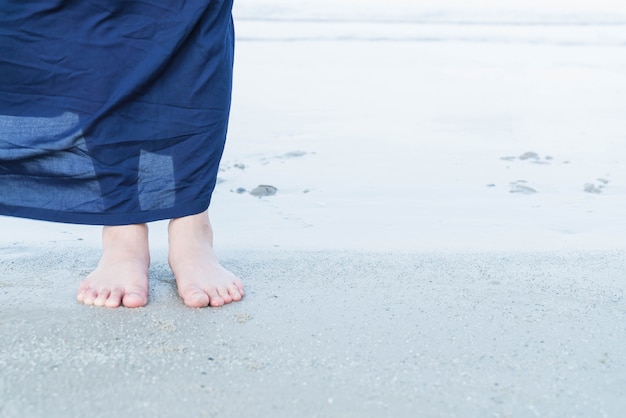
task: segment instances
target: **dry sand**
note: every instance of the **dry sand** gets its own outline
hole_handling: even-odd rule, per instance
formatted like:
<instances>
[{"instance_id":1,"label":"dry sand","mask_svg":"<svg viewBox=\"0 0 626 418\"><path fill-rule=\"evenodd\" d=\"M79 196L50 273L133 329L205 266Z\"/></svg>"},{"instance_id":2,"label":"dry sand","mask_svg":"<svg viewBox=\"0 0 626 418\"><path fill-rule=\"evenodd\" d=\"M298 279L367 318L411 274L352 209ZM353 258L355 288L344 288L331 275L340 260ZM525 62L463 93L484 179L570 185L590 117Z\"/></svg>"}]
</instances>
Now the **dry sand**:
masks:
<instances>
[{"instance_id":1,"label":"dry sand","mask_svg":"<svg viewBox=\"0 0 626 418\"><path fill-rule=\"evenodd\" d=\"M161 416L258 417L387 417L620 416L626 406L625 257L619 252L576 253L398 254L343 252L233 252L222 255L227 266L247 279L248 293L244 301L221 309L190 310L184 307L176 295L172 278L164 262L153 265L150 304L147 308L110 310L85 307L73 302L74 288L83 273L96 262L96 251L68 246L13 247L0 251L0 302L2 341L0 352L0 415L4 417Z\"/></svg>"},{"instance_id":2,"label":"dry sand","mask_svg":"<svg viewBox=\"0 0 626 418\"><path fill-rule=\"evenodd\" d=\"M288 0L240 0L237 7L239 41L231 133L212 207L218 250L226 265L246 280L246 300L220 309L193 310L181 305L165 260L165 222L151 224L151 300L147 308L110 310L85 307L74 301L77 283L98 261L98 227L61 225L0 217L0 417L212 416L217 417L528 417L619 417L626 408L626 265L623 216L626 210L626 150L623 126L626 96L625 16L615 2L569 2L565 10L552 1L512 6L516 2L486 2L481 9L463 10L461 0L447 0L425 9L409 1L386 2L363 0L356 15L330 1L307 1L297 8ZM276 194L258 197L249 193L261 184L276 187Z\"/></svg>"}]
</instances>

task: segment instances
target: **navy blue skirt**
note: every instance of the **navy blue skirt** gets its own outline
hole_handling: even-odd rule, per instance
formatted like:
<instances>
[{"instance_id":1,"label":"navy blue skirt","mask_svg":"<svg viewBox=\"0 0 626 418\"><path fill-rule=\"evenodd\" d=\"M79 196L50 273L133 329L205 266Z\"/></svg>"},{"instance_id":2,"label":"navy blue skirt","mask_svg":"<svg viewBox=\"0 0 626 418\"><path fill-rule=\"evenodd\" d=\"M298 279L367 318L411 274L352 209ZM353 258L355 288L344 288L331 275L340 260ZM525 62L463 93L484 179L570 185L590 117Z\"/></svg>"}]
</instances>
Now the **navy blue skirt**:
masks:
<instances>
[{"instance_id":1,"label":"navy blue skirt","mask_svg":"<svg viewBox=\"0 0 626 418\"><path fill-rule=\"evenodd\" d=\"M208 209L226 136L231 97L234 38L231 12L233 0L0 0L0 214L51 221L101 225L135 224L196 214Z\"/></svg>"}]
</instances>

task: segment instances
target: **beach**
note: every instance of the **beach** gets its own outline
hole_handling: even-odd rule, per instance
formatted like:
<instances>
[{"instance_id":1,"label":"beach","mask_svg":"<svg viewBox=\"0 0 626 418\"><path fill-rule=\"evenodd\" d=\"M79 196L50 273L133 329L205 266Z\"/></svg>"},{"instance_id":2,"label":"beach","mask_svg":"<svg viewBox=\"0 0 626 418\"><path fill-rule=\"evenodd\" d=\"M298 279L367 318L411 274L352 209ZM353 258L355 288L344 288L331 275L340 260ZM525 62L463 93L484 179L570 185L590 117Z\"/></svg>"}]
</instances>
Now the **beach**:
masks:
<instances>
[{"instance_id":1,"label":"beach","mask_svg":"<svg viewBox=\"0 0 626 418\"><path fill-rule=\"evenodd\" d=\"M229 137L211 207L218 253L225 264L244 280L247 292L244 301L218 309L184 308L167 265L166 221L151 224L150 304L145 308L109 310L82 306L75 301L76 286L98 261L100 228L0 217L0 416L134 416L287 417L486 417L618 417L626 406L625 197L626 11L616 2L488 2L470 9L458 0L423 5L408 1L333 1L240 0L234 10L237 33L235 80Z\"/></svg>"}]
</instances>

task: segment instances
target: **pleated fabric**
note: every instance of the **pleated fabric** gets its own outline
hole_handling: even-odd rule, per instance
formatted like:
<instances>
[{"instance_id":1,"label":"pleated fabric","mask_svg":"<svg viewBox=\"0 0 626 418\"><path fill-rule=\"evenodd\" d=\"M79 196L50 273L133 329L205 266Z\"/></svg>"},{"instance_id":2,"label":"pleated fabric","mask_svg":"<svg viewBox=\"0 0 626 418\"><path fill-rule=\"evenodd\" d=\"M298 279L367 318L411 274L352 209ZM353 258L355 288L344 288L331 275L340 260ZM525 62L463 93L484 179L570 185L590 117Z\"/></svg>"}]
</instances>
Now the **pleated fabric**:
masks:
<instances>
[{"instance_id":1,"label":"pleated fabric","mask_svg":"<svg viewBox=\"0 0 626 418\"><path fill-rule=\"evenodd\" d=\"M230 0L0 0L0 214L59 222L105 225L132 224L185 216L202 212L209 206L226 137L231 96L234 39Z\"/></svg>"}]
</instances>

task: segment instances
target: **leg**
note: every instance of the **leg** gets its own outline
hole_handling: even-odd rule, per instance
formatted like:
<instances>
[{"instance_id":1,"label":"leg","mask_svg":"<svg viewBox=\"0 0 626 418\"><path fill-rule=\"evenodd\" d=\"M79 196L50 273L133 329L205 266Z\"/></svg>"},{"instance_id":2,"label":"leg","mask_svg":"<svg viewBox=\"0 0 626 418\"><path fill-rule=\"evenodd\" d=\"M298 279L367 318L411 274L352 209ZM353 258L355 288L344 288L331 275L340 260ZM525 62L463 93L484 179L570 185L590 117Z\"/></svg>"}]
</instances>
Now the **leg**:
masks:
<instances>
[{"instance_id":1,"label":"leg","mask_svg":"<svg viewBox=\"0 0 626 418\"><path fill-rule=\"evenodd\" d=\"M103 228L102 238L103 242L103 253L97 268L82 281L79 287L77 299L86 305L104 306L111 308L122 306L133 308L146 305L148 301L148 271L150 260L148 242L148 227L144 224L137 225L117 226L107 226Z\"/></svg>"},{"instance_id":2,"label":"leg","mask_svg":"<svg viewBox=\"0 0 626 418\"><path fill-rule=\"evenodd\" d=\"M244 292L243 283L232 273L224 268L219 262L213 249L213 233L207 211L200 214L170 220L169 229L169 262L177 283L179 294L183 299L186 305L192 307L216 307L242 299Z\"/></svg>"}]
</instances>

